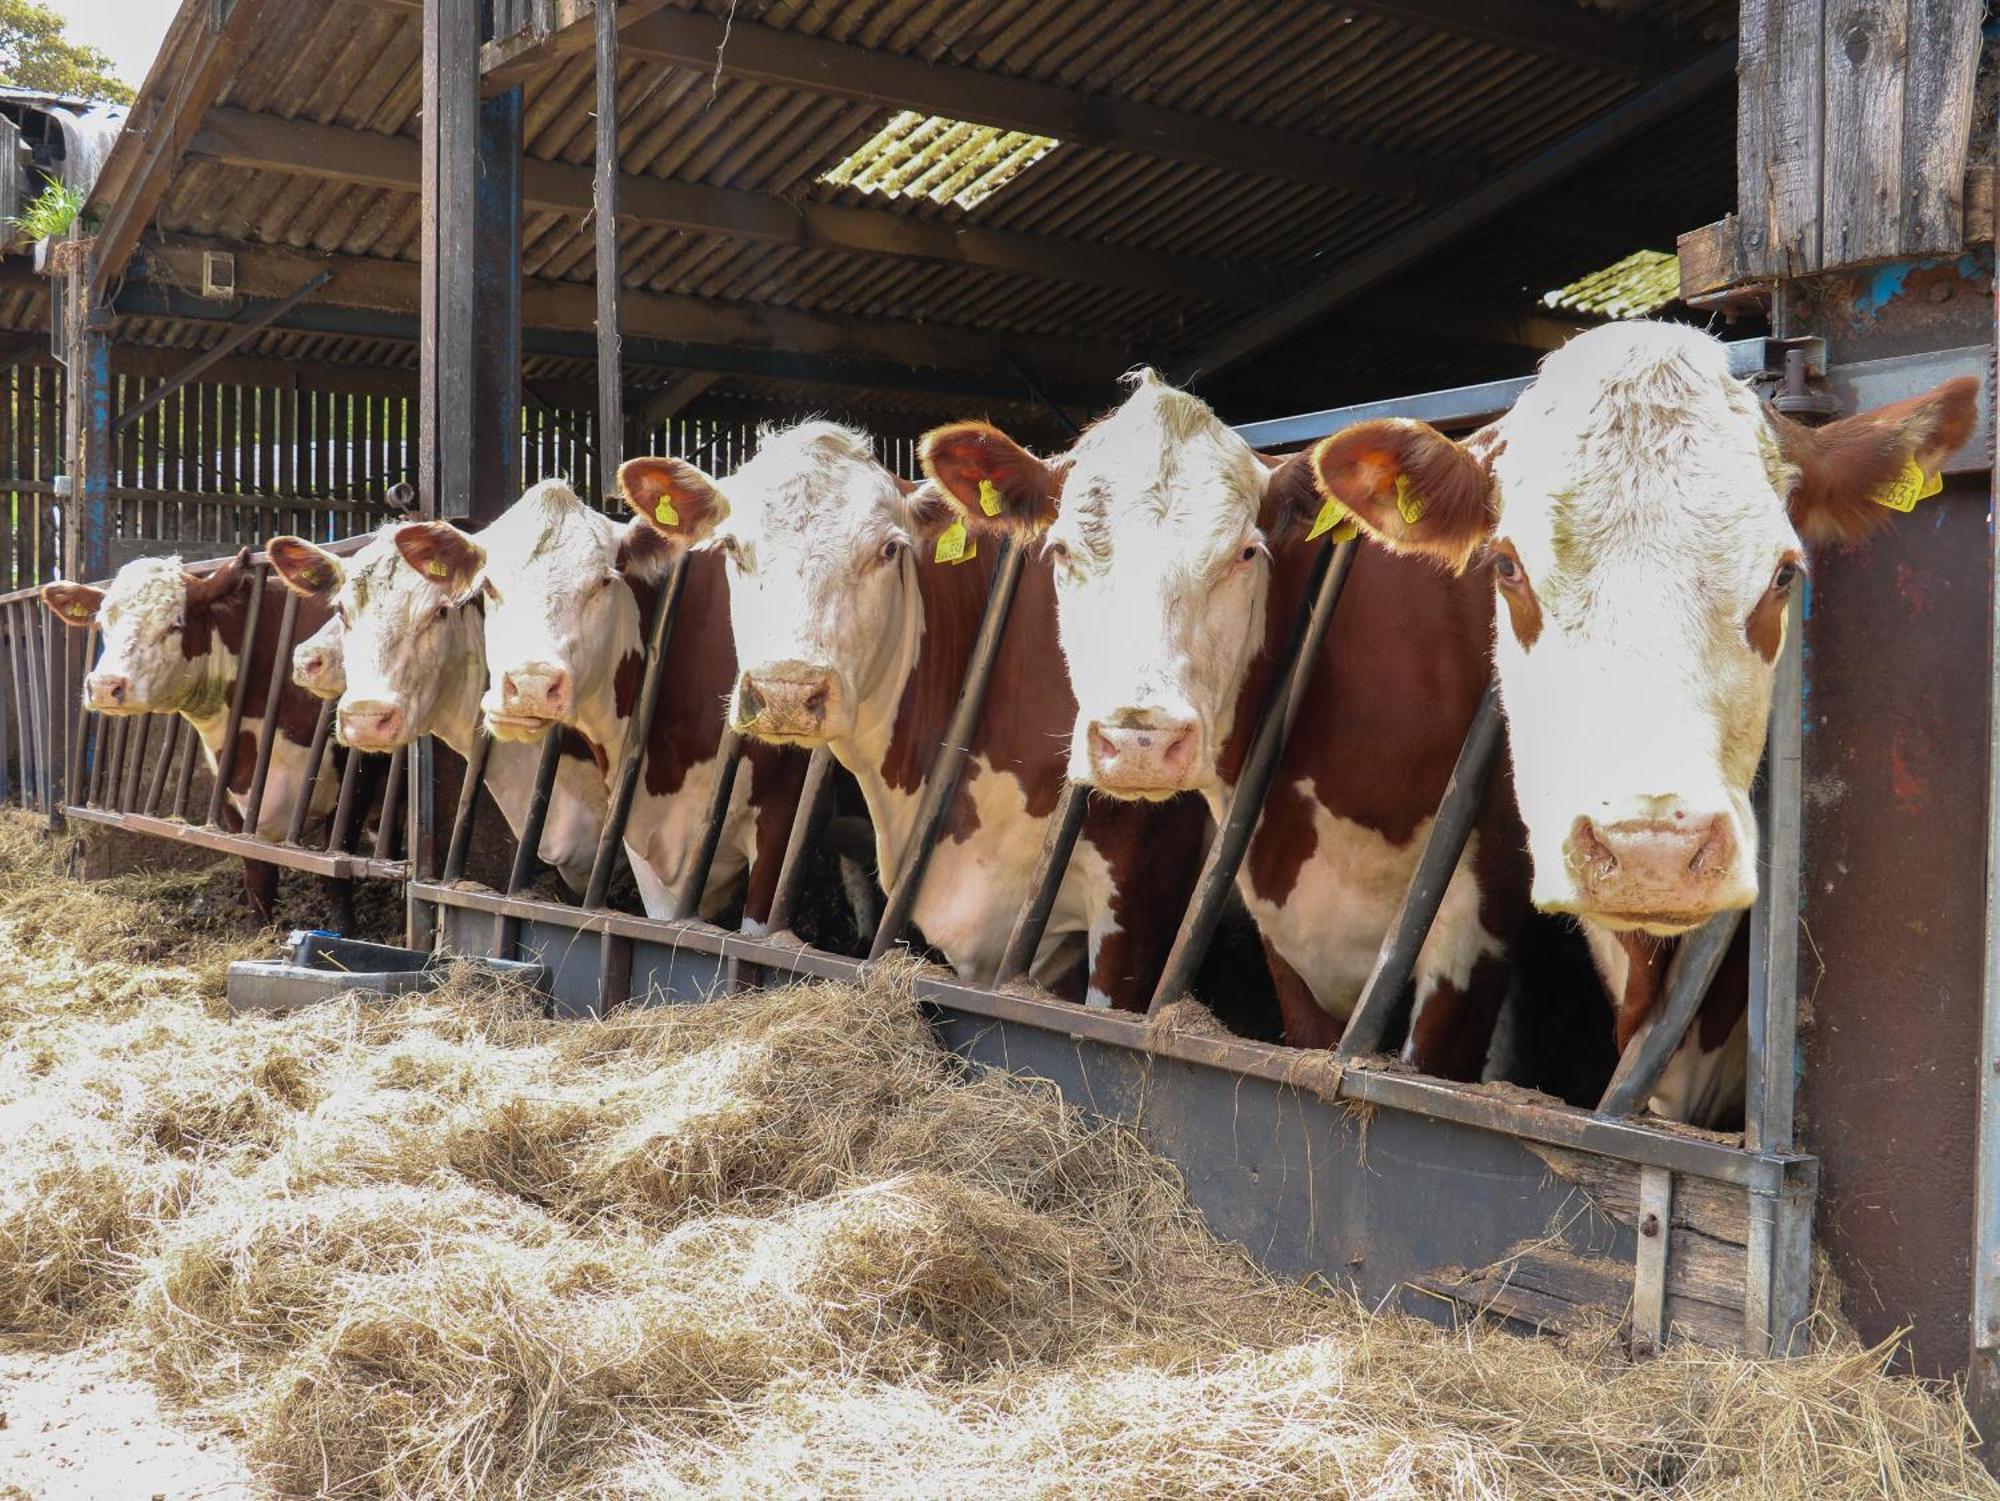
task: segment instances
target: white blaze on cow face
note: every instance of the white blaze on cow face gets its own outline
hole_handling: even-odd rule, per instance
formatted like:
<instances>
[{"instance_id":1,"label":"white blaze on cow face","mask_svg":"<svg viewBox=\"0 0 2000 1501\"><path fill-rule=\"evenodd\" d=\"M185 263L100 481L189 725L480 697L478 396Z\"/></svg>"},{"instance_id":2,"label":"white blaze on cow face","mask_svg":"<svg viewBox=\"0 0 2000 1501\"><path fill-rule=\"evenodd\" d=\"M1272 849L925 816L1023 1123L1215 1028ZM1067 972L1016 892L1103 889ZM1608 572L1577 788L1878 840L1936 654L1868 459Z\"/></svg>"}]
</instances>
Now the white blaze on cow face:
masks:
<instances>
[{"instance_id":1,"label":"white blaze on cow face","mask_svg":"<svg viewBox=\"0 0 2000 1501\"><path fill-rule=\"evenodd\" d=\"M1117 796L1146 799L1217 789L1216 756L1231 728L1243 677L1262 635L1269 576L1268 556L1259 518L1269 472L1250 447L1202 402L1142 371L1124 404L1086 432L1065 460L1045 465L986 423L956 424L926 437L925 464L977 528L1011 530L1047 525L1043 549L1053 564L1060 641L1079 708L1070 746L1069 779Z\"/></svg>"},{"instance_id":2,"label":"white blaze on cow face","mask_svg":"<svg viewBox=\"0 0 2000 1501\"><path fill-rule=\"evenodd\" d=\"M618 522L585 504L566 483L552 479L535 485L478 537L487 561L479 582L485 593L485 638L488 685L481 709L489 732L501 740L533 740L554 724L572 724L597 744L614 747L623 743L616 713L617 676L627 655L635 659L627 671L635 692L641 636L639 608L625 575L654 577L666 551L647 544L642 526Z\"/></svg>"},{"instance_id":3,"label":"white blaze on cow face","mask_svg":"<svg viewBox=\"0 0 2000 1501\"><path fill-rule=\"evenodd\" d=\"M405 533L429 534L430 523L385 525L361 550L344 560L297 537L273 538L266 549L285 584L304 595L324 597L336 613L321 637L336 631L341 676L334 730L341 743L358 750L388 753L440 728L440 706L461 702L468 676L484 672L478 612L461 602L473 569L437 563L434 575L406 559L399 547ZM295 679L301 672L303 647L294 656Z\"/></svg>"},{"instance_id":4,"label":"white blaze on cow face","mask_svg":"<svg viewBox=\"0 0 2000 1501\"><path fill-rule=\"evenodd\" d=\"M948 503L924 491L910 493L875 457L866 435L829 422L812 422L764 435L754 457L720 484L686 463L651 473L646 494L628 494L637 512L661 528L723 554L728 566L731 617L739 666L730 722L758 738L777 743L814 745L857 738L886 748L909 670L916 660L923 620L915 550L949 512Z\"/></svg>"},{"instance_id":5,"label":"white blaze on cow face","mask_svg":"<svg viewBox=\"0 0 2000 1501\"><path fill-rule=\"evenodd\" d=\"M1720 342L1686 326L1628 322L1584 333L1552 355L1512 411L1473 443L1459 447L1419 422L1370 422L1327 439L1312 454L1318 481L1382 541L1462 567L1479 552L1497 587L1496 665L1509 727L1515 784L1530 843L1536 905L1617 928L1672 934L1755 900L1757 832L1748 797L1765 738L1776 659L1807 536L1858 536L1890 514L1866 498L1911 462L1933 471L1970 431L1973 384L1960 382L1887 410L1811 432L1773 417L1729 368Z\"/></svg>"},{"instance_id":6,"label":"white blaze on cow face","mask_svg":"<svg viewBox=\"0 0 2000 1501\"><path fill-rule=\"evenodd\" d=\"M226 691L235 660L213 629L209 614L213 605L235 588L248 557L248 550L206 578L189 573L178 557L138 559L122 567L105 590L63 582L46 585L43 598L70 626L98 625L102 655L84 680L85 706L106 714L181 713L199 723L226 712Z\"/></svg>"}]
</instances>

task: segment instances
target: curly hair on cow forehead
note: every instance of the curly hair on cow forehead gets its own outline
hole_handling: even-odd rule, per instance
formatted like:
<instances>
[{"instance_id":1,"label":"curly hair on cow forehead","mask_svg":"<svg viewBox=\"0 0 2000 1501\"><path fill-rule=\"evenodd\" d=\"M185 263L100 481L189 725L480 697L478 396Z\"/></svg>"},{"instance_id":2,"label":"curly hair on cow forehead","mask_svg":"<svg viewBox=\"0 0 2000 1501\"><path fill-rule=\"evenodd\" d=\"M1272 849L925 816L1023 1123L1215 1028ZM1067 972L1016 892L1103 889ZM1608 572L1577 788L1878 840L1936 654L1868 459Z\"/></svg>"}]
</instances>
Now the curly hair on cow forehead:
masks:
<instances>
[{"instance_id":1,"label":"curly hair on cow forehead","mask_svg":"<svg viewBox=\"0 0 2000 1501\"><path fill-rule=\"evenodd\" d=\"M106 591L101 614L107 621L125 615L178 618L185 609L187 581L183 559L177 556L138 558L119 570Z\"/></svg>"}]
</instances>

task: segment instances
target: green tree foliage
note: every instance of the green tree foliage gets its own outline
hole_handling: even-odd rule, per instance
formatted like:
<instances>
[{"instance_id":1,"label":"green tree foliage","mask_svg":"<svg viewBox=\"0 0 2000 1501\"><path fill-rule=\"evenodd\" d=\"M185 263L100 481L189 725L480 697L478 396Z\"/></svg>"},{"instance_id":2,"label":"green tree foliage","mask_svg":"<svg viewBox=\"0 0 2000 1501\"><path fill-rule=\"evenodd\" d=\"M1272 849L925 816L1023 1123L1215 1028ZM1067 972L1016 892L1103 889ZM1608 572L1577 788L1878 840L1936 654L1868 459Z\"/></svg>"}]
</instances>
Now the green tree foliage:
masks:
<instances>
[{"instance_id":1,"label":"green tree foliage","mask_svg":"<svg viewBox=\"0 0 2000 1501\"><path fill-rule=\"evenodd\" d=\"M0 84L111 102L130 103L135 91L114 74L110 58L97 49L67 40L65 19L39 0L0 0Z\"/></svg>"}]
</instances>

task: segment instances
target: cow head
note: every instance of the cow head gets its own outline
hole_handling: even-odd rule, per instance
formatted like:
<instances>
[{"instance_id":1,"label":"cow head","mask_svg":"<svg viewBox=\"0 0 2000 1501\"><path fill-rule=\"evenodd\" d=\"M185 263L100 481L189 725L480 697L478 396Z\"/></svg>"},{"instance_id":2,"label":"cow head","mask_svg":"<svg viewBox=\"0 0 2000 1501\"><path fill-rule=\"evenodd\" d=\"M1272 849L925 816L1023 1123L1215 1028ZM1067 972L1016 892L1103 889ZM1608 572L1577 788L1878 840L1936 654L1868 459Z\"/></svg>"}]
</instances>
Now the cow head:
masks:
<instances>
[{"instance_id":1,"label":"cow head","mask_svg":"<svg viewBox=\"0 0 2000 1501\"><path fill-rule=\"evenodd\" d=\"M1628 322L1584 333L1550 356L1511 413L1463 445L1415 421L1371 421L1322 441L1311 454L1318 485L1387 546L1489 571L1499 598L1495 652L1521 808L1529 833L1536 905L1618 928L1672 934L1755 899L1757 834L1748 796L1765 738L1774 669L1808 541L1857 539L1891 518L1898 485L1912 498L1973 430L1977 383L1966 378L1890 407L1809 430L1773 414L1730 372L1720 343L1686 326Z\"/></svg>"},{"instance_id":2,"label":"cow head","mask_svg":"<svg viewBox=\"0 0 2000 1501\"><path fill-rule=\"evenodd\" d=\"M331 617L309 638L294 648L292 678L297 686L321 699L338 700L345 688L343 628L337 615Z\"/></svg>"},{"instance_id":3,"label":"cow head","mask_svg":"<svg viewBox=\"0 0 2000 1501\"><path fill-rule=\"evenodd\" d=\"M673 550L659 533L635 521L622 524L585 504L566 483L555 479L536 484L483 532L473 550L483 555L472 585L483 594L488 687L481 706L487 730L501 740L535 740L552 725L570 724L600 745L620 745L619 720L629 711L638 686L643 645L633 582L657 583ZM421 536L442 542L436 522L398 534L408 557Z\"/></svg>"},{"instance_id":4,"label":"cow head","mask_svg":"<svg viewBox=\"0 0 2000 1501\"><path fill-rule=\"evenodd\" d=\"M952 507L938 495L909 487L876 461L866 436L825 421L765 434L755 455L726 481L718 483L684 460L632 459L620 472L621 489L643 525L723 554L728 566L731 615L740 670L732 697L731 722L748 734L777 743L814 744L878 733L885 743L923 630L917 551L950 523Z\"/></svg>"},{"instance_id":5,"label":"cow head","mask_svg":"<svg viewBox=\"0 0 2000 1501\"><path fill-rule=\"evenodd\" d=\"M222 712L227 679L216 635L227 616L232 630L240 623L249 582L250 549L246 549L206 576L187 571L178 557L138 559L122 567L105 590L59 580L43 587L44 603L72 628L99 627L103 653L84 681L84 706L110 715L176 711L201 720Z\"/></svg>"},{"instance_id":6,"label":"cow head","mask_svg":"<svg viewBox=\"0 0 2000 1501\"><path fill-rule=\"evenodd\" d=\"M1059 635L1079 709L1070 747L1069 778L1119 797L1150 799L1215 787L1217 750L1229 735L1243 676L1262 638L1270 566L1260 519L1272 474L1251 448L1201 401L1143 371L1123 405L1088 430L1063 462L1045 464L985 423L958 423L927 434L921 450L927 470L975 527L1044 529L1055 578Z\"/></svg>"},{"instance_id":7,"label":"cow head","mask_svg":"<svg viewBox=\"0 0 2000 1501\"><path fill-rule=\"evenodd\" d=\"M305 540L289 536L272 538L265 548L275 571L293 592L321 601L335 612L326 629L294 653L294 677L300 676L307 647L333 639L341 672L338 688L308 684L323 696L338 697L335 731L341 743L361 751L390 752L437 728L441 706L484 672L478 611L470 605L479 563L477 546L442 522L387 525L359 551L344 560Z\"/></svg>"}]
</instances>

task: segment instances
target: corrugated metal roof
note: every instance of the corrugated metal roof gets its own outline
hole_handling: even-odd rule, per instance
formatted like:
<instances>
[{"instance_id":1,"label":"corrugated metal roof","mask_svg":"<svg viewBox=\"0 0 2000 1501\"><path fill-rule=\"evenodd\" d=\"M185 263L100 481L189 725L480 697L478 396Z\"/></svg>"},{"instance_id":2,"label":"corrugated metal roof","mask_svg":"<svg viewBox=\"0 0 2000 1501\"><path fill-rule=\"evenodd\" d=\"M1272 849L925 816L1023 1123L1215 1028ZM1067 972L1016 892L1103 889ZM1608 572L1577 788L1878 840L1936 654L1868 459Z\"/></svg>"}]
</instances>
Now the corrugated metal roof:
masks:
<instances>
[{"instance_id":1,"label":"corrugated metal roof","mask_svg":"<svg viewBox=\"0 0 2000 1501\"><path fill-rule=\"evenodd\" d=\"M1521 161L1645 86L1628 73L1428 28L1369 10L1306 0L1194 8L1174 0L991 0L680 0L681 7L896 55L946 62L1231 122L1419 156L1479 178ZM621 72L621 160L625 172L824 203L1262 268L1300 280L1363 251L1428 212L1421 203L1264 175L1065 141L983 203L880 197L821 176L892 120L894 110L699 69L628 64ZM1156 361L1223 335L1249 311L1220 285L1214 297L634 225L621 238L627 285L708 300L1016 335L1102 341ZM414 138L420 101L420 15L398 6L270 0L218 102L235 109ZM408 262L418 257L417 194L190 159L179 169L155 219L166 232ZM1713 217L1733 199L1733 103L1719 96L1691 131L1653 132L1577 178L1612 211L1654 215L1685 204L1685 228ZM1418 293L1525 309L1550 285L1602 261L1605 245L1525 211L1401 278ZM592 60L580 55L538 75L523 88L524 152L535 161L588 165L593 151ZM535 211L523 223L523 272L530 277L588 283L592 240L583 215ZM1694 43L1734 31L1732 0L1630 0L1616 21ZM1373 340L1345 342L1325 358L1353 370L1449 365L1449 354ZM408 364L407 345L293 335L300 357ZM127 319L120 335L200 343L212 329ZM711 393L767 396L778 383L730 376Z\"/></svg>"}]
</instances>

